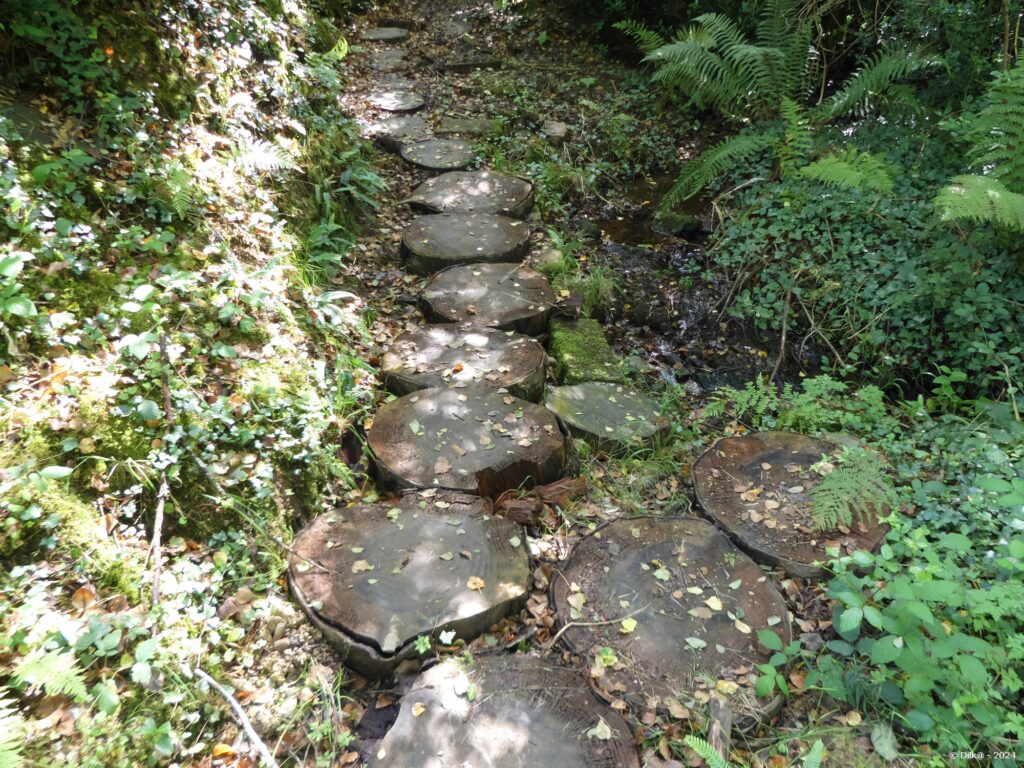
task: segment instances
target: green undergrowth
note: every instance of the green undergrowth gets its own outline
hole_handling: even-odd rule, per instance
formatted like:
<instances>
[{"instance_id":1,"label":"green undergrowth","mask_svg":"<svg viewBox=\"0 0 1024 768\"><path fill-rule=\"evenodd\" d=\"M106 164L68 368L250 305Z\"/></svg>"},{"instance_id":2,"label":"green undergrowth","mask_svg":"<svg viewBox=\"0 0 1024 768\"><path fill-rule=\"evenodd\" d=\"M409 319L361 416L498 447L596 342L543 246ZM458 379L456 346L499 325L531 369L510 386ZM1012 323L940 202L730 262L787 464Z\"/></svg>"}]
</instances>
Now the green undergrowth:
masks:
<instances>
[{"instance_id":1,"label":"green undergrowth","mask_svg":"<svg viewBox=\"0 0 1024 768\"><path fill-rule=\"evenodd\" d=\"M372 151L337 102L348 76L343 28L353 3L282 3L247 0L163 3L146 11L103 0L32 0L0 15L5 90L0 98L0 550L5 564L0 583L0 720L21 736L13 749L0 738L0 764L35 766L60 755L64 765L99 767L196 763L208 760L217 732L230 720L225 703L191 673L198 666L220 680L245 676L258 662L252 649L270 645L275 617L292 615L279 594L286 547L294 527L358 483L338 447L372 404L376 378L361 358L367 308L351 270L351 250L383 190ZM347 744L333 680L291 722L323 765L338 760ZM32 712L47 694L65 696L69 727L53 732L38 726ZM153 539L157 508L163 512L160 601L155 601ZM50 665L64 677L50 680L37 671ZM339 733L326 739L325 716ZM241 595L235 612L222 606Z\"/></svg>"},{"instance_id":2,"label":"green undergrowth","mask_svg":"<svg viewBox=\"0 0 1024 768\"><path fill-rule=\"evenodd\" d=\"M621 382L625 380L621 368L621 362L614 353L605 338L603 325L588 317L577 320L566 320L552 319L550 327L549 352L556 361L556 376L561 384L576 384L588 381L610 381Z\"/></svg>"}]
</instances>

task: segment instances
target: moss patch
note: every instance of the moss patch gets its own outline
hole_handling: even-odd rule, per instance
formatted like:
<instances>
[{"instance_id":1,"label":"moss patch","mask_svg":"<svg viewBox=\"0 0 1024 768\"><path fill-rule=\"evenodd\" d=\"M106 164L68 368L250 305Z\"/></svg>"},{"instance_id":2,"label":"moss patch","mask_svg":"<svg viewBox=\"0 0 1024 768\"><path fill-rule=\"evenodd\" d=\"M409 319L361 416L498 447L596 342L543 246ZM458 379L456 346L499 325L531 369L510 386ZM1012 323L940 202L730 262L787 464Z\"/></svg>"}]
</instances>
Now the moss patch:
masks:
<instances>
[{"instance_id":1,"label":"moss patch","mask_svg":"<svg viewBox=\"0 0 1024 768\"><path fill-rule=\"evenodd\" d=\"M549 351L556 361L555 374L561 384L574 384L592 381L623 382L625 378L621 368L621 362L609 346L600 323L592 319L584 318L577 320L552 320L550 327L550 340Z\"/></svg>"}]
</instances>

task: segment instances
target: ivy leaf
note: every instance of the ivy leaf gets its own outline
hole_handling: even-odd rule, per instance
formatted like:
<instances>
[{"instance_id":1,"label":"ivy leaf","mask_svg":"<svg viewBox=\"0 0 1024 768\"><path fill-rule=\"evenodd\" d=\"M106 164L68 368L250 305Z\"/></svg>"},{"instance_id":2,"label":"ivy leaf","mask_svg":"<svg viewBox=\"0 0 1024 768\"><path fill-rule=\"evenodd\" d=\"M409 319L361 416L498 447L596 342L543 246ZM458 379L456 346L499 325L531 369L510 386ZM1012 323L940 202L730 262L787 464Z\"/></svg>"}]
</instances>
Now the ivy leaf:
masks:
<instances>
[{"instance_id":1,"label":"ivy leaf","mask_svg":"<svg viewBox=\"0 0 1024 768\"><path fill-rule=\"evenodd\" d=\"M160 419L163 415L160 408L157 403L152 400L144 399L136 406L136 412L140 419L144 421L151 421Z\"/></svg>"}]
</instances>

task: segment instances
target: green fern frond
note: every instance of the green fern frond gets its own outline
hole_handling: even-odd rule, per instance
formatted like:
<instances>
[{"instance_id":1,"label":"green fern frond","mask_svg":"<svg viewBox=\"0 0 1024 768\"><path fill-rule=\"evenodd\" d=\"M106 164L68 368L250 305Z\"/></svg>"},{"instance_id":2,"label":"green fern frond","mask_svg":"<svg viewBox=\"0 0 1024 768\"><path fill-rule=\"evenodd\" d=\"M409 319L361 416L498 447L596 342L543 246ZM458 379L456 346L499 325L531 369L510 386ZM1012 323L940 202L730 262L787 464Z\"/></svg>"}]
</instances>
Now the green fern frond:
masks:
<instances>
[{"instance_id":1,"label":"green fern frond","mask_svg":"<svg viewBox=\"0 0 1024 768\"><path fill-rule=\"evenodd\" d=\"M812 746L810 750L801 762L802 768L820 768L824 757L825 748L822 740L818 738Z\"/></svg>"},{"instance_id":2,"label":"green fern frond","mask_svg":"<svg viewBox=\"0 0 1024 768\"><path fill-rule=\"evenodd\" d=\"M646 57L658 66L652 80L680 88L701 108L712 109L724 115L731 116L738 113L747 95L746 86L726 61L721 56L695 37L678 39L653 51Z\"/></svg>"},{"instance_id":3,"label":"green fern frond","mask_svg":"<svg viewBox=\"0 0 1024 768\"><path fill-rule=\"evenodd\" d=\"M878 54L863 66L845 83L844 87L822 106L826 117L836 117L854 112L864 114L872 108L880 97L893 87L896 82L913 74L930 65L930 61L911 54L896 55L892 54Z\"/></svg>"},{"instance_id":4,"label":"green fern frond","mask_svg":"<svg viewBox=\"0 0 1024 768\"><path fill-rule=\"evenodd\" d=\"M20 768L24 765L23 742L24 721L9 699L0 698L0 768Z\"/></svg>"},{"instance_id":5,"label":"green fern frond","mask_svg":"<svg viewBox=\"0 0 1024 768\"><path fill-rule=\"evenodd\" d=\"M324 56L325 59L335 62L339 62L345 58L349 51L349 45L347 40L344 36L340 36L338 40L335 44Z\"/></svg>"},{"instance_id":6,"label":"green fern frond","mask_svg":"<svg viewBox=\"0 0 1024 768\"><path fill-rule=\"evenodd\" d=\"M1024 58L1008 73L1000 74L987 91L986 96L990 103L980 111L974 120L969 135L973 144L970 155L978 167L984 169L985 175L997 179L1010 191L1024 193Z\"/></svg>"},{"instance_id":7,"label":"green fern frond","mask_svg":"<svg viewBox=\"0 0 1024 768\"><path fill-rule=\"evenodd\" d=\"M732 768L731 763L720 755L708 742L701 738L693 735L688 735L684 737L684 743L701 757L707 764L709 768Z\"/></svg>"},{"instance_id":8,"label":"green fern frond","mask_svg":"<svg viewBox=\"0 0 1024 768\"><path fill-rule=\"evenodd\" d=\"M898 496L882 462L877 455L865 450L846 450L840 458L841 463L825 476L810 492L813 501L812 516L816 525L822 530L833 529L839 525L850 526L856 518L869 524L899 506Z\"/></svg>"},{"instance_id":9,"label":"green fern frond","mask_svg":"<svg viewBox=\"0 0 1024 768\"><path fill-rule=\"evenodd\" d=\"M195 210L197 202L197 196L192 175L185 168L175 167L168 171L165 181L169 195L169 204L179 219L185 220Z\"/></svg>"},{"instance_id":10,"label":"green fern frond","mask_svg":"<svg viewBox=\"0 0 1024 768\"><path fill-rule=\"evenodd\" d=\"M661 207L665 210L670 210L697 194L713 181L770 147L777 141L777 135L769 131L758 133L741 134L725 140L703 152L686 164L677 180L662 200Z\"/></svg>"},{"instance_id":11,"label":"green fern frond","mask_svg":"<svg viewBox=\"0 0 1024 768\"><path fill-rule=\"evenodd\" d=\"M32 687L40 687L49 695L64 695L83 701L87 696L84 676L73 652L62 652L57 650L46 652L40 651L34 652L19 662L15 668L13 677L18 683Z\"/></svg>"},{"instance_id":12,"label":"green fern frond","mask_svg":"<svg viewBox=\"0 0 1024 768\"><path fill-rule=\"evenodd\" d=\"M785 123L785 129L783 137L778 146L777 151L782 175L786 176L789 172L804 164L812 148L813 136L810 122L803 108L797 103L787 97L783 97L780 106L781 115Z\"/></svg>"},{"instance_id":13,"label":"green fern frond","mask_svg":"<svg viewBox=\"0 0 1024 768\"><path fill-rule=\"evenodd\" d=\"M969 220L980 223L986 222L1000 225L1012 230L1024 232L1024 195L1011 191L997 179L986 176L963 175L952 178L950 184L943 188L934 201L942 213L942 217L947 220Z\"/></svg>"},{"instance_id":14,"label":"green fern frond","mask_svg":"<svg viewBox=\"0 0 1024 768\"><path fill-rule=\"evenodd\" d=\"M271 173L279 170L295 168L295 160L282 148L268 141L262 140L238 142L232 154L232 163L248 174L261 173Z\"/></svg>"},{"instance_id":15,"label":"green fern frond","mask_svg":"<svg viewBox=\"0 0 1024 768\"><path fill-rule=\"evenodd\" d=\"M758 45L777 51L776 63L772 70L770 88L776 100L783 96L796 100L803 99L808 83L808 66L811 60L810 42L812 35L812 24L814 17L801 16L802 0L771 0L763 5L757 30Z\"/></svg>"},{"instance_id":16,"label":"green fern frond","mask_svg":"<svg viewBox=\"0 0 1024 768\"><path fill-rule=\"evenodd\" d=\"M625 20L613 24L613 28L617 29L633 40L644 54L649 54L656 49L666 44L665 39L657 32L652 30L642 23L631 20Z\"/></svg>"},{"instance_id":17,"label":"green fern frond","mask_svg":"<svg viewBox=\"0 0 1024 768\"><path fill-rule=\"evenodd\" d=\"M746 41L738 25L730 18L724 14L708 13L697 17L696 23L706 36L706 40L709 47L723 48L743 45Z\"/></svg>"},{"instance_id":18,"label":"green fern frond","mask_svg":"<svg viewBox=\"0 0 1024 768\"><path fill-rule=\"evenodd\" d=\"M798 170L800 176L843 189L868 189L885 194L891 194L893 187L892 167L879 155L849 149L841 153L825 156Z\"/></svg>"}]
</instances>

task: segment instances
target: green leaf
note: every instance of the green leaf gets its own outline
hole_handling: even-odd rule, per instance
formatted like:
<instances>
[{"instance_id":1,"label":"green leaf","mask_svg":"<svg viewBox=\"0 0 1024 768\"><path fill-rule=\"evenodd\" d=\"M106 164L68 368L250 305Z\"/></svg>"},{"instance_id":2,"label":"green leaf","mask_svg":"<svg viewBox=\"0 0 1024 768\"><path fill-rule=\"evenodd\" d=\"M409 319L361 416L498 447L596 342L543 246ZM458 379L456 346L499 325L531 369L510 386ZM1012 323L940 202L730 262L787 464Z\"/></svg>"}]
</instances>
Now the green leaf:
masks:
<instances>
[{"instance_id":1,"label":"green leaf","mask_svg":"<svg viewBox=\"0 0 1024 768\"><path fill-rule=\"evenodd\" d=\"M895 660L902 653L902 648L896 645L896 638L890 635L878 639L874 643L871 650L871 661L875 664L886 664Z\"/></svg>"},{"instance_id":2,"label":"green leaf","mask_svg":"<svg viewBox=\"0 0 1024 768\"><path fill-rule=\"evenodd\" d=\"M957 658L958 666L962 675L971 683L973 687L979 688L985 685L988 681L989 675L982 662L973 656L965 655L959 655Z\"/></svg>"},{"instance_id":3,"label":"green leaf","mask_svg":"<svg viewBox=\"0 0 1024 768\"><path fill-rule=\"evenodd\" d=\"M773 651L781 651L783 646L783 642L777 633L771 630L759 630L757 634L760 643L766 648Z\"/></svg>"},{"instance_id":4,"label":"green leaf","mask_svg":"<svg viewBox=\"0 0 1024 768\"><path fill-rule=\"evenodd\" d=\"M872 728L870 736L872 744L877 754L888 762L892 762L899 758L899 752L895 735L891 727L886 723L877 723Z\"/></svg>"},{"instance_id":5,"label":"green leaf","mask_svg":"<svg viewBox=\"0 0 1024 768\"><path fill-rule=\"evenodd\" d=\"M102 681L95 684L90 692L96 707L102 712L107 715L113 715L116 711L119 705L119 698L117 693L113 686L112 681Z\"/></svg>"},{"instance_id":6,"label":"green leaf","mask_svg":"<svg viewBox=\"0 0 1024 768\"><path fill-rule=\"evenodd\" d=\"M152 668L148 662L137 662L132 666L131 673L131 679L135 682L146 687L150 682L152 677Z\"/></svg>"},{"instance_id":7,"label":"green leaf","mask_svg":"<svg viewBox=\"0 0 1024 768\"><path fill-rule=\"evenodd\" d=\"M755 684L755 693L760 698L766 698L772 694L775 688L775 676L770 674L759 676Z\"/></svg>"},{"instance_id":8,"label":"green leaf","mask_svg":"<svg viewBox=\"0 0 1024 768\"><path fill-rule=\"evenodd\" d=\"M25 297L19 296L14 296L7 299L3 302L3 309L9 314L20 317L26 317L35 316L37 312L35 305Z\"/></svg>"},{"instance_id":9,"label":"green leaf","mask_svg":"<svg viewBox=\"0 0 1024 768\"><path fill-rule=\"evenodd\" d=\"M67 467L53 465L55 466L48 466L40 470L40 476L46 479L54 480L57 479L63 479L71 475L74 470Z\"/></svg>"},{"instance_id":10,"label":"green leaf","mask_svg":"<svg viewBox=\"0 0 1024 768\"><path fill-rule=\"evenodd\" d=\"M151 638L139 643L135 650L135 659L139 662L146 662L152 659L158 647L158 640L155 638Z\"/></svg>"},{"instance_id":11,"label":"green leaf","mask_svg":"<svg viewBox=\"0 0 1024 768\"><path fill-rule=\"evenodd\" d=\"M146 421L152 421L162 418L163 414L158 404L152 400L144 399L136 407L136 413L141 420Z\"/></svg>"},{"instance_id":12,"label":"green leaf","mask_svg":"<svg viewBox=\"0 0 1024 768\"><path fill-rule=\"evenodd\" d=\"M856 607L852 607L845 610L840 614L836 627L837 631L844 639L851 640L856 638L859 634L860 626L864 616L863 609Z\"/></svg>"},{"instance_id":13,"label":"green leaf","mask_svg":"<svg viewBox=\"0 0 1024 768\"><path fill-rule=\"evenodd\" d=\"M912 709L906 713L905 718L910 727L919 732L926 732L931 730L934 726L934 720L926 713L916 709Z\"/></svg>"}]
</instances>

